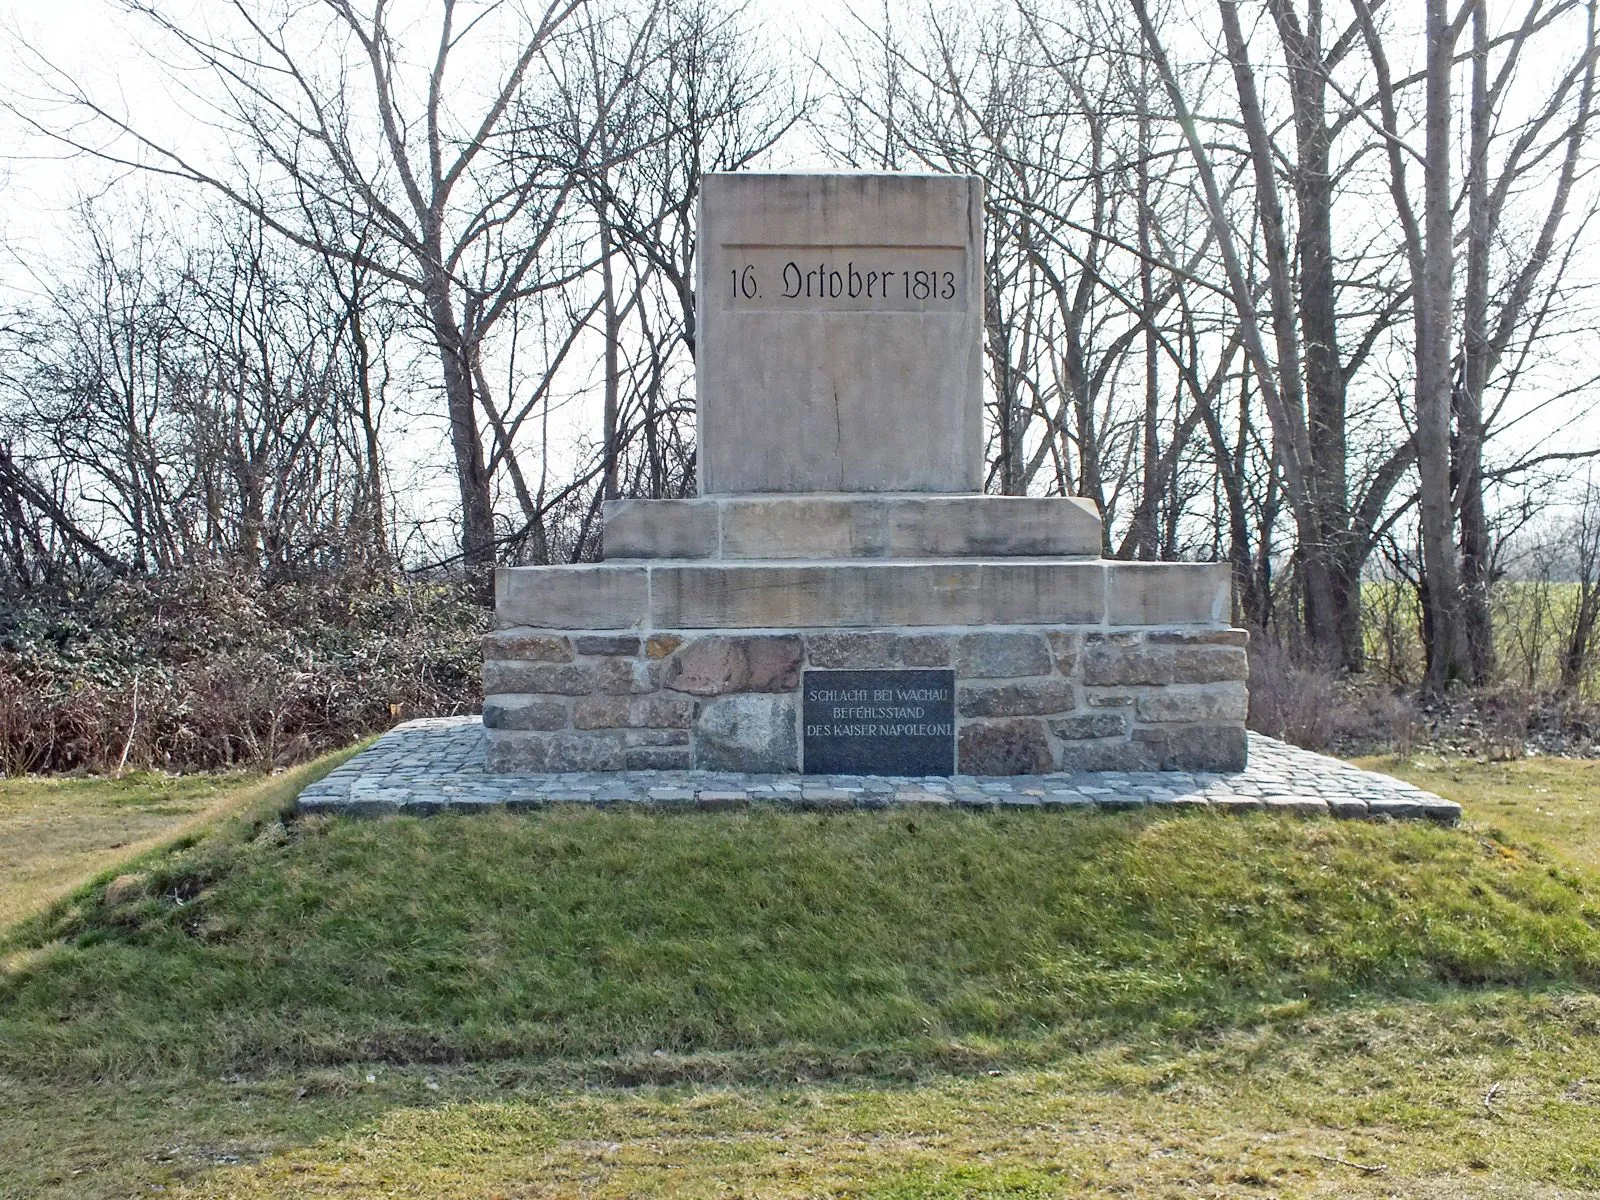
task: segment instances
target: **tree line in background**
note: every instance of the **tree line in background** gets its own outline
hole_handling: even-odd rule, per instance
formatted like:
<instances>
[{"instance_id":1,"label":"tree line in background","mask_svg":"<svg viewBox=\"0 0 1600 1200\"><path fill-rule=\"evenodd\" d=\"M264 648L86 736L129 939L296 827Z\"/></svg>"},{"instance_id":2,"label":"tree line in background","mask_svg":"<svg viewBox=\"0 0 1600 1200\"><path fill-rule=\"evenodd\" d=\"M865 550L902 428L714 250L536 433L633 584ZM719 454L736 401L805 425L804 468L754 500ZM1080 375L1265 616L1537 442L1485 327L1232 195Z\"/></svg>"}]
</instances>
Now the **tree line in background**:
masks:
<instances>
[{"instance_id":1,"label":"tree line in background","mask_svg":"<svg viewBox=\"0 0 1600 1200\"><path fill-rule=\"evenodd\" d=\"M1521 531L1571 490L1573 517L1533 557L1582 591L1561 608L1563 683L1579 686L1600 640L1594 493L1579 486L1600 443L1593 407L1596 0L1206 0L1188 7L1147 0L948 0L847 10L816 53L785 48L763 9L706 0L560 0L538 3L229 0L198 21L188 6L125 0L119 5L160 61L182 69L216 136L179 142L21 44L22 79L2 99L14 117L93 164L136 167L140 198L86 200L76 213L71 261L34 264L37 288L6 300L0 318L0 559L13 592L88 576L142 576L222 561L270 578L356 567L385 576L445 568L480 582L494 562L561 562L595 556L602 499L693 491L694 210L702 172L826 162L842 168L973 172L986 179L987 488L998 493L1087 495L1106 514L1105 553L1126 558L1221 557L1233 567L1239 620L1307 660L1354 672L1373 664L1436 688L1503 675L1505 579ZM1414 626L1415 663L1373 637L1373 595Z\"/></svg>"}]
</instances>

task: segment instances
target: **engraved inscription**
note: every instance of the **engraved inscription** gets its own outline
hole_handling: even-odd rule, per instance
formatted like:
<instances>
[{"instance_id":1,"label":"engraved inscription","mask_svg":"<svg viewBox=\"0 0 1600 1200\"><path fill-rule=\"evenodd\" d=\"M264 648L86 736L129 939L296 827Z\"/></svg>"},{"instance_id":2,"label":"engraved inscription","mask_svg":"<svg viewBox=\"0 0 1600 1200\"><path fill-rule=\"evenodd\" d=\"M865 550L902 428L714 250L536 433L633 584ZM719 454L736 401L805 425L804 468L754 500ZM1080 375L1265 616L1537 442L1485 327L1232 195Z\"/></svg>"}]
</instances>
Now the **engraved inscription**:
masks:
<instances>
[{"instance_id":1,"label":"engraved inscription","mask_svg":"<svg viewBox=\"0 0 1600 1200\"><path fill-rule=\"evenodd\" d=\"M728 245L723 247L722 299L730 311L797 311L936 312L964 310L967 303L966 253L956 247L882 247L758 246Z\"/></svg>"},{"instance_id":2,"label":"engraved inscription","mask_svg":"<svg viewBox=\"0 0 1600 1200\"><path fill-rule=\"evenodd\" d=\"M946 670L863 670L859 671L806 671L803 683L804 770L809 773L906 774L910 775L951 774L954 768L954 672Z\"/></svg>"}]
</instances>

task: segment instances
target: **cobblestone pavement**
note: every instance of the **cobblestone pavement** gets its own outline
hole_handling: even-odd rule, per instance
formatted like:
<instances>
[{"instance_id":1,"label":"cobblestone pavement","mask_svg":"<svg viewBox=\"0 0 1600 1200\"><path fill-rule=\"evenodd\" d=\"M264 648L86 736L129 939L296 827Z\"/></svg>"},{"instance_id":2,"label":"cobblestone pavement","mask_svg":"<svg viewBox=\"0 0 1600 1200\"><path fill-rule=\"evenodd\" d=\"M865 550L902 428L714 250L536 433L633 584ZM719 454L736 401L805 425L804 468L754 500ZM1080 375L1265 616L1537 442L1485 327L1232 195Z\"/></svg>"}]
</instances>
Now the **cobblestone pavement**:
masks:
<instances>
[{"instance_id":1,"label":"cobblestone pavement","mask_svg":"<svg viewBox=\"0 0 1600 1200\"><path fill-rule=\"evenodd\" d=\"M899 777L766 775L697 771L654 771L497 775L484 770L484 734L478 716L414 720L401 725L300 794L300 812L363 815L539 808L560 803L718 809L769 803L797 809L876 809L892 805L1066 809L1071 808L1207 807L1224 811L1261 810L1343 817L1425 818L1451 825L1461 818L1461 806L1401 781L1252 733L1247 770L1238 773L1112 772L995 777Z\"/></svg>"}]
</instances>

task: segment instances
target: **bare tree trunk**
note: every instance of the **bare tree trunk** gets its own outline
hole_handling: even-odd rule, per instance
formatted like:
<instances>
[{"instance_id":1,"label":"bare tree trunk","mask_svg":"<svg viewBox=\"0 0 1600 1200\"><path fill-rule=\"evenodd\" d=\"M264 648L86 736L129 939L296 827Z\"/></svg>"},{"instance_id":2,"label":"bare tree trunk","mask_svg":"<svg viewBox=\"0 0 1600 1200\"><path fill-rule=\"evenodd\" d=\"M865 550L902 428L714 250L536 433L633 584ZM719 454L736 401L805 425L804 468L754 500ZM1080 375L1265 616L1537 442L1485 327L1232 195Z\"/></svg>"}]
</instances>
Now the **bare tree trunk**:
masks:
<instances>
[{"instance_id":1,"label":"bare tree trunk","mask_svg":"<svg viewBox=\"0 0 1600 1200\"><path fill-rule=\"evenodd\" d=\"M489 482L477 420L477 409L469 353L448 297L448 280L438 278L430 280L426 293L427 309L433 338L440 351L447 411L461 503L463 562L476 579L476 586L486 593L490 585L488 573L495 560L494 524Z\"/></svg>"},{"instance_id":2,"label":"bare tree trunk","mask_svg":"<svg viewBox=\"0 0 1600 1200\"><path fill-rule=\"evenodd\" d=\"M1310 454L1310 474L1318 527L1332 581L1330 598L1334 607L1325 622L1314 613L1307 625L1313 629L1331 625L1337 636L1338 662L1348 670L1361 669L1359 558L1349 526L1345 371L1340 360L1333 233L1334 178L1331 163L1331 134L1326 115L1327 69L1323 61L1320 4L1311 4L1303 27L1289 0L1271 0L1270 7L1284 48L1296 134L1296 156L1290 178L1297 209L1298 308Z\"/></svg>"},{"instance_id":3,"label":"bare tree trunk","mask_svg":"<svg viewBox=\"0 0 1600 1200\"><path fill-rule=\"evenodd\" d=\"M1228 266L1233 297L1246 330L1246 346L1256 365L1299 535L1297 559L1302 569L1307 637L1316 653L1338 660L1344 658L1343 636L1337 616L1340 606L1326 532L1312 435L1306 424L1305 381L1295 331L1295 306L1283 212L1277 193L1271 147L1234 2L1221 0L1220 11L1255 174L1258 212L1267 263L1269 299L1277 361L1271 364L1256 326L1253 294L1245 281L1210 163L1189 118L1186 134L1209 195L1213 223ZM1176 107L1182 101L1169 67L1162 66ZM1138 0L1139 14L1153 44L1155 37L1142 1Z\"/></svg>"},{"instance_id":4,"label":"bare tree trunk","mask_svg":"<svg viewBox=\"0 0 1600 1200\"><path fill-rule=\"evenodd\" d=\"M1466 274L1463 315L1463 344L1460 384L1455 390L1454 409L1457 433L1453 473L1459 503L1462 611L1473 682L1486 684L1495 669L1489 590L1490 548L1484 503L1482 469L1483 431L1482 399L1489 367L1488 307L1490 231L1488 153L1493 121L1489 103L1488 34L1483 0L1475 0L1472 12L1473 42L1467 196Z\"/></svg>"},{"instance_id":5,"label":"bare tree trunk","mask_svg":"<svg viewBox=\"0 0 1600 1200\"><path fill-rule=\"evenodd\" d=\"M1149 158L1151 150L1149 111L1141 96L1137 127L1138 134L1137 195L1136 199L1140 298L1144 324L1144 358L1143 471L1140 501L1134 517L1136 556L1142 560L1155 560L1159 555L1156 521L1158 483L1157 468L1160 456L1158 431L1159 409L1159 341L1154 325L1156 317L1154 298L1151 231Z\"/></svg>"},{"instance_id":6,"label":"bare tree trunk","mask_svg":"<svg viewBox=\"0 0 1600 1200\"><path fill-rule=\"evenodd\" d=\"M600 235L600 259L604 305L604 318L603 493L604 499L616 499L618 495L618 459L619 351L620 323L616 298L611 230L604 206L599 211Z\"/></svg>"},{"instance_id":7,"label":"bare tree trunk","mask_svg":"<svg viewBox=\"0 0 1600 1200\"><path fill-rule=\"evenodd\" d=\"M1424 200L1422 271L1416 287L1416 354L1415 385L1416 433L1423 560L1427 581L1427 687L1438 690L1471 676L1460 599L1460 584L1450 476L1450 423L1452 386L1450 355L1454 256L1450 159L1451 73L1457 31L1448 19L1445 0L1426 0Z\"/></svg>"}]
</instances>

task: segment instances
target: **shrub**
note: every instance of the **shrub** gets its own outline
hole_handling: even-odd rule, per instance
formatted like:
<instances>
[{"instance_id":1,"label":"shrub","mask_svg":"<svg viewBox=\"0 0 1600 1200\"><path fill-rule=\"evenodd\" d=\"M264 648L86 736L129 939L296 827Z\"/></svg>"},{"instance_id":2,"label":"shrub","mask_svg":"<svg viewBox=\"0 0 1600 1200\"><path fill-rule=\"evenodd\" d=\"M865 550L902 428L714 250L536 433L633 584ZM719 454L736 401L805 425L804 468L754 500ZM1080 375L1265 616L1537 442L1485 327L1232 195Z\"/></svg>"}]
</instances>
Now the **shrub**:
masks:
<instances>
[{"instance_id":1,"label":"shrub","mask_svg":"<svg viewBox=\"0 0 1600 1200\"><path fill-rule=\"evenodd\" d=\"M1248 722L1249 728L1312 750L1389 749L1408 754L1414 743L1428 736L1422 717L1413 703L1376 679L1355 680L1319 663L1298 661L1287 648L1265 636L1253 636L1250 649L1250 704Z\"/></svg>"},{"instance_id":2,"label":"shrub","mask_svg":"<svg viewBox=\"0 0 1600 1200\"><path fill-rule=\"evenodd\" d=\"M91 580L53 591L0 598L0 768L8 773L145 766L183 770L295 762L411 717L473 711L479 705L478 642L486 612L458 585L352 572L274 580L213 564L149 577Z\"/></svg>"}]
</instances>

